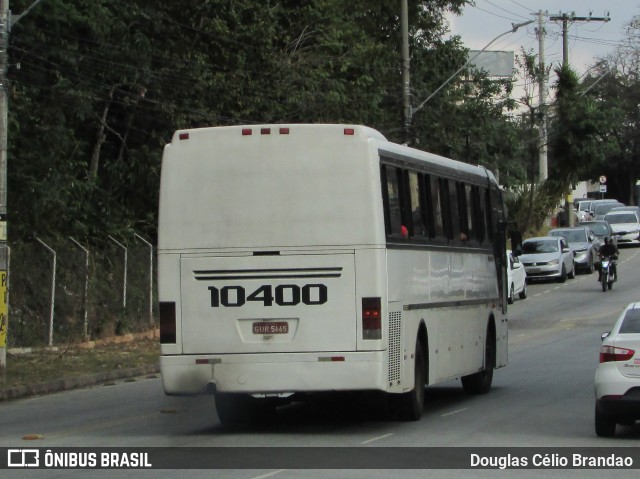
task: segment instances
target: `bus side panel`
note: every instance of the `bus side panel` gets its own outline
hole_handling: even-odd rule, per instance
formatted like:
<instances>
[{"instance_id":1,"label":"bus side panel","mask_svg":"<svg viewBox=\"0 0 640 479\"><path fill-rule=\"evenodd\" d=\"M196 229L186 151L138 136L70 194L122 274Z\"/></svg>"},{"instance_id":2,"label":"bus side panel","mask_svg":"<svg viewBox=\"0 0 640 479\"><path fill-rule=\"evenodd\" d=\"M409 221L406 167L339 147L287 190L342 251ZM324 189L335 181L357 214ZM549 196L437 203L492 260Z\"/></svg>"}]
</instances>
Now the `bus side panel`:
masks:
<instances>
[{"instance_id":1,"label":"bus side panel","mask_svg":"<svg viewBox=\"0 0 640 479\"><path fill-rule=\"evenodd\" d=\"M426 323L430 349L428 353L431 383L476 372L483 367L485 340L488 320L493 311L492 307L497 297L497 286L494 263L489 261L490 253L457 252L448 250L388 249L389 285L389 301L401 302L408 311L403 311L403 348L408 352L404 355L406 375L413 370L412 356L415 345L418 326L421 320Z\"/></svg>"}]
</instances>

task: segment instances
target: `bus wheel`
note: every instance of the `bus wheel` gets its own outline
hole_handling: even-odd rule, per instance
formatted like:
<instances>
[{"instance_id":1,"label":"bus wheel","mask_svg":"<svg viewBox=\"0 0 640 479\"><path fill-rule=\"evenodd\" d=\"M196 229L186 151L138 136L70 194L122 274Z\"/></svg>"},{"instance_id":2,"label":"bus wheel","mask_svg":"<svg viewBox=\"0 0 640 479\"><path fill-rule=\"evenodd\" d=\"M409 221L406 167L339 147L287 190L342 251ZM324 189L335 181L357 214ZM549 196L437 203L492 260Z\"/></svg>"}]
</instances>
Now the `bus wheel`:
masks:
<instances>
[{"instance_id":1,"label":"bus wheel","mask_svg":"<svg viewBox=\"0 0 640 479\"><path fill-rule=\"evenodd\" d=\"M476 395L481 394L485 394L489 392L491 388L496 359L496 346L495 333L491 327L488 328L486 340L485 353L484 368L478 372L461 378L463 388L467 393Z\"/></svg>"},{"instance_id":2,"label":"bus wheel","mask_svg":"<svg viewBox=\"0 0 640 479\"><path fill-rule=\"evenodd\" d=\"M414 389L410 392L399 395L394 398L397 402L394 404L397 415L401 420L410 421L416 421L420 419L423 413L425 397L425 381L426 375L424 357L420 341L416 341L415 356L414 379Z\"/></svg>"},{"instance_id":3,"label":"bus wheel","mask_svg":"<svg viewBox=\"0 0 640 479\"><path fill-rule=\"evenodd\" d=\"M251 423L255 423L267 420L273 415L275 408L275 404L265 399L256 399L247 394L217 393L215 397L216 410L221 423L226 424Z\"/></svg>"},{"instance_id":4,"label":"bus wheel","mask_svg":"<svg viewBox=\"0 0 640 479\"><path fill-rule=\"evenodd\" d=\"M216 410L221 423L226 424L235 424L247 419L247 414L249 411L249 397L244 395L238 394L219 393L215 395L215 400Z\"/></svg>"}]
</instances>

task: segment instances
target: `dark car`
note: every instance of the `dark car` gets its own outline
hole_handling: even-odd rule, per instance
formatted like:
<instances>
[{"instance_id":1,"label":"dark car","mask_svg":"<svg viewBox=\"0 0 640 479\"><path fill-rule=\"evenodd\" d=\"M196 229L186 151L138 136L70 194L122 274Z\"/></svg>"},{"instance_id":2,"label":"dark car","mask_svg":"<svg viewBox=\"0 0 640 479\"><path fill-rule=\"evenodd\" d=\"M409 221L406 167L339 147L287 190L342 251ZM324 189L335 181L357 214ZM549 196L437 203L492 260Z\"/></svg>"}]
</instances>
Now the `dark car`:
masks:
<instances>
[{"instance_id":1,"label":"dark car","mask_svg":"<svg viewBox=\"0 0 640 479\"><path fill-rule=\"evenodd\" d=\"M617 246L617 238L610 225L606 221L602 220L593 220L591 221L580 222L580 226L585 226L591 229L596 238L600 245L604 244L604 238L609 237Z\"/></svg>"},{"instance_id":2,"label":"dark car","mask_svg":"<svg viewBox=\"0 0 640 479\"><path fill-rule=\"evenodd\" d=\"M624 206L622 203L616 202L608 202L606 203L602 203L594 205L591 206L593 214L592 213L593 219L598 220L603 219L606 214L614 208Z\"/></svg>"},{"instance_id":3,"label":"dark car","mask_svg":"<svg viewBox=\"0 0 640 479\"><path fill-rule=\"evenodd\" d=\"M598 256L598 252L600 245L590 228L586 227L582 225L575 227L553 229L548 232L548 236L560 237L564 237L567 241L574 254L574 260L576 268L590 274L594 271L595 267L599 260Z\"/></svg>"}]
</instances>

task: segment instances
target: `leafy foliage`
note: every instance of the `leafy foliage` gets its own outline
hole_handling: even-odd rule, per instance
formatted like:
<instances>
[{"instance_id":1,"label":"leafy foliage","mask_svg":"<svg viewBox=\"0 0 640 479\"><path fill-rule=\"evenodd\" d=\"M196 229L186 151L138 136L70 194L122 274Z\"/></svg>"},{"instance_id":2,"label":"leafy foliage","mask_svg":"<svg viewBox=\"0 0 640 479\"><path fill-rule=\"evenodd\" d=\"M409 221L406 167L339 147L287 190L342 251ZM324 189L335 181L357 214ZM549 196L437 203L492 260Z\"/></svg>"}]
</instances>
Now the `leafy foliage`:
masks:
<instances>
[{"instance_id":1,"label":"leafy foliage","mask_svg":"<svg viewBox=\"0 0 640 479\"><path fill-rule=\"evenodd\" d=\"M398 1L269 0L181 2L169 1L49 0L42 2L12 28L10 39L9 232L12 242L29 239L34 233L46 237L73 236L85 242L109 235L129 237L132 229L154 239L161 152L175 129L217 125L277 122L342 122L366 124L382 131L392 141L403 141L399 8ZM503 116L511 106L502 91L503 87L475 72L443 91L415 121L413 135L419 148L497 169L510 169L518 155L517 127ZM412 101L417 104L467 60L458 38L444 40L446 11L458 12L468 0L423 0L410 3L409 19L412 59ZM19 13L30 5L30 0L14 0L11 7Z\"/></svg>"},{"instance_id":2,"label":"leafy foliage","mask_svg":"<svg viewBox=\"0 0 640 479\"><path fill-rule=\"evenodd\" d=\"M602 164L604 157L606 138L602 133L606 133L609 118L603 113L602 104L593 101L590 97L583 95L578 75L570 68L565 66L556 70L557 78L556 115L552 124L552 135L550 140L552 162L551 177L563 184L566 191L571 184L586 178L589 173Z\"/></svg>"}]
</instances>

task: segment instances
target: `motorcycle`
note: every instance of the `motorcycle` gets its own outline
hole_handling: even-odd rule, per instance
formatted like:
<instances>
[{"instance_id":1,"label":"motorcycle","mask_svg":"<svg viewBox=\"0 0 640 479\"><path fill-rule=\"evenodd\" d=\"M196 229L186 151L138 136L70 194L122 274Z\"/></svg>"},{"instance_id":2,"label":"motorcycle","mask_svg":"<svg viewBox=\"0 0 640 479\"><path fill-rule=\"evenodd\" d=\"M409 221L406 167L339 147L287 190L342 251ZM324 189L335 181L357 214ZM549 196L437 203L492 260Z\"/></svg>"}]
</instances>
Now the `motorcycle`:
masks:
<instances>
[{"instance_id":1,"label":"motorcycle","mask_svg":"<svg viewBox=\"0 0 640 479\"><path fill-rule=\"evenodd\" d=\"M615 276L613 269L614 263L614 259L609 257L603 257L601 260L601 267L600 280L603 293L607 291L607 289L611 290L613 285L617 278Z\"/></svg>"}]
</instances>

